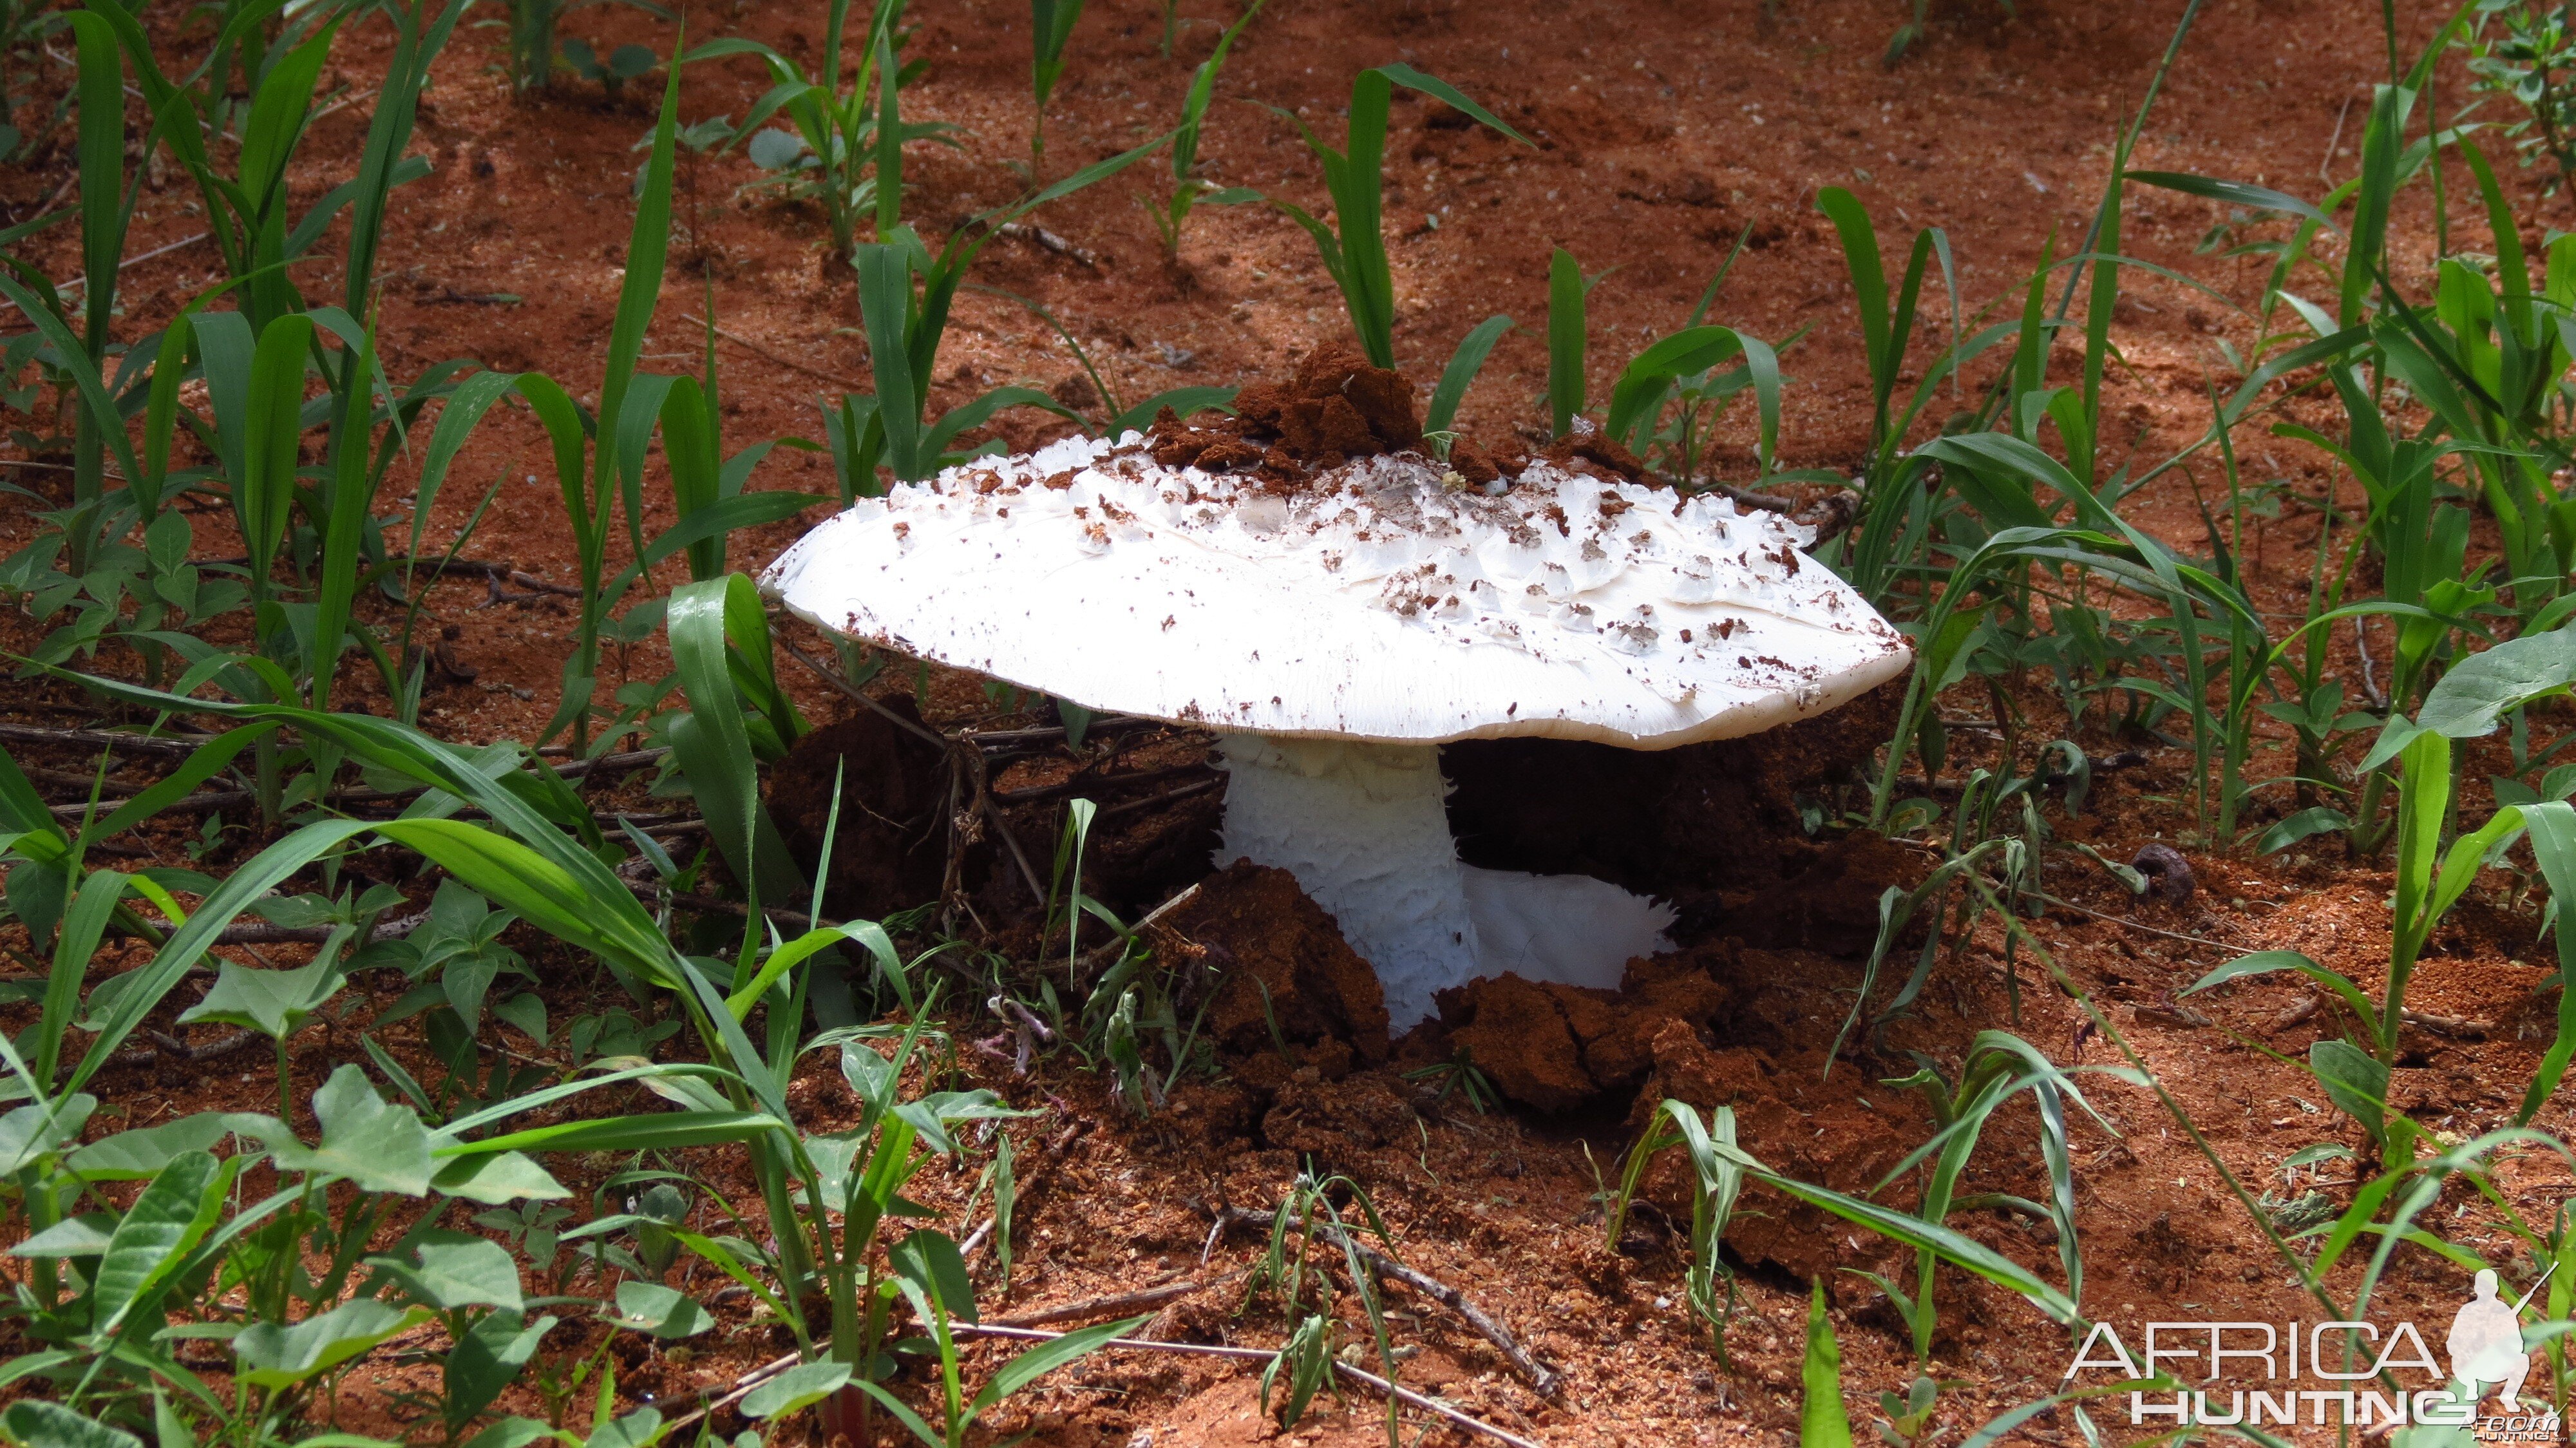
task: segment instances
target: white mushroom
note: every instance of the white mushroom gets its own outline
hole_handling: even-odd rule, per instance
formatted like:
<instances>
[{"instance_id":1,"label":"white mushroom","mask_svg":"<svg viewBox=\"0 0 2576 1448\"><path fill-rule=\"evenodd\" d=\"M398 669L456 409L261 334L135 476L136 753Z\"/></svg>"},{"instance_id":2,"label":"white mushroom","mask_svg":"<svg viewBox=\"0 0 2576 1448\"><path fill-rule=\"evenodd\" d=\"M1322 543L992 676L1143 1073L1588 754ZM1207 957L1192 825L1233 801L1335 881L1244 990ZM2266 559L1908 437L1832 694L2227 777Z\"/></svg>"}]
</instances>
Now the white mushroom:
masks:
<instances>
[{"instance_id":1,"label":"white mushroom","mask_svg":"<svg viewBox=\"0 0 2576 1448\"><path fill-rule=\"evenodd\" d=\"M1758 732L1830 709L1905 670L1906 643L1832 572L1799 556L1808 534L1775 514L1535 464L1502 493L1444 490L1441 469L1414 455L1366 457L1282 495L1259 480L1154 464L1132 433L1118 443L1072 438L1025 456L975 462L860 504L814 529L766 573L764 589L817 626L1087 705L1210 728L1229 776L1224 851L1291 871L1378 972L1398 1031L1431 1014L1434 991L1509 970L1530 979L1616 987L1628 958L1660 948L1671 910L1596 879L1485 870L1461 864L1448 831L1437 746L1465 739L1542 736L1653 750Z\"/></svg>"}]
</instances>

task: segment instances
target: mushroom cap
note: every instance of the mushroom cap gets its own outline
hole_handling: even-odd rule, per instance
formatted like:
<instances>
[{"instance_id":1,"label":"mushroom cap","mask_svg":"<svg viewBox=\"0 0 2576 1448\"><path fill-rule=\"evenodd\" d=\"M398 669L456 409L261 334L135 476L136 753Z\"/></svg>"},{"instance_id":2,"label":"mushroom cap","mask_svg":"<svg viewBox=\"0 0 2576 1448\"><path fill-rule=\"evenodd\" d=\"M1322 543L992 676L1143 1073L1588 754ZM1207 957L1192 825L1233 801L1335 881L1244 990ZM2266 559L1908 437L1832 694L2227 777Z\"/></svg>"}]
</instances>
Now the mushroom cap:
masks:
<instances>
[{"instance_id":1,"label":"mushroom cap","mask_svg":"<svg viewBox=\"0 0 2576 1448\"><path fill-rule=\"evenodd\" d=\"M1656 749L1758 732L1830 709L1906 669L1905 640L1831 571L1799 556L1810 534L1778 515L1535 463L1500 496L1444 484L1442 468L1416 455L1366 457L1283 494L1255 479L1156 464L1133 432L1118 441L1073 438L1022 456L977 460L856 505L812 530L767 570L763 589L818 627L1090 706L1238 733L1424 744L1532 735Z\"/></svg>"}]
</instances>

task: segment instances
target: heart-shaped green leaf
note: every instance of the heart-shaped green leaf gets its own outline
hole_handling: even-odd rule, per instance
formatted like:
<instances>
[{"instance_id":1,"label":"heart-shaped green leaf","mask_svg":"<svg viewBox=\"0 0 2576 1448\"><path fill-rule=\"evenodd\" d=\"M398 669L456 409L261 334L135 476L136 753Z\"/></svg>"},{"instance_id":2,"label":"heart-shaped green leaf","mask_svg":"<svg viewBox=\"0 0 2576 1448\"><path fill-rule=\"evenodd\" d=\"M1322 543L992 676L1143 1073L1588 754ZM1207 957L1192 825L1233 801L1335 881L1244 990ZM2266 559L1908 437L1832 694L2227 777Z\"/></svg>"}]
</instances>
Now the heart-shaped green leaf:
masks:
<instances>
[{"instance_id":1,"label":"heart-shaped green leaf","mask_svg":"<svg viewBox=\"0 0 2576 1448\"><path fill-rule=\"evenodd\" d=\"M181 1024L210 1021L234 1024L281 1040L295 1032L339 990L344 980L331 960L324 959L294 970L257 969L219 960L217 982L202 1001L178 1017Z\"/></svg>"},{"instance_id":2,"label":"heart-shaped green leaf","mask_svg":"<svg viewBox=\"0 0 2576 1448\"><path fill-rule=\"evenodd\" d=\"M431 1138L411 1109L382 1100L356 1064L340 1065L312 1101L323 1130L320 1146L308 1147L290 1136L270 1140L273 1158L280 1169L346 1178L364 1190L420 1196L429 1192L432 1177Z\"/></svg>"},{"instance_id":3,"label":"heart-shaped green leaf","mask_svg":"<svg viewBox=\"0 0 2576 1448\"><path fill-rule=\"evenodd\" d=\"M710 1329L715 1322L702 1306L682 1292L664 1285L630 1279L619 1284L616 1296L616 1313L606 1318L611 1324L666 1339L684 1338Z\"/></svg>"},{"instance_id":4,"label":"heart-shaped green leaf","mask_svg":"<svg viewBox=\"0 0 2576 1448\"><path fill-rule=\"evenodd\" d=\"M425 1308L400 1309L377 1299L359 1299L294 1324L256 1323L234 1338L233 1348L242 1366L236 1380L258 1387L282 1388L311 1378L432 1317Z\"/></svg>"}]
</instances>

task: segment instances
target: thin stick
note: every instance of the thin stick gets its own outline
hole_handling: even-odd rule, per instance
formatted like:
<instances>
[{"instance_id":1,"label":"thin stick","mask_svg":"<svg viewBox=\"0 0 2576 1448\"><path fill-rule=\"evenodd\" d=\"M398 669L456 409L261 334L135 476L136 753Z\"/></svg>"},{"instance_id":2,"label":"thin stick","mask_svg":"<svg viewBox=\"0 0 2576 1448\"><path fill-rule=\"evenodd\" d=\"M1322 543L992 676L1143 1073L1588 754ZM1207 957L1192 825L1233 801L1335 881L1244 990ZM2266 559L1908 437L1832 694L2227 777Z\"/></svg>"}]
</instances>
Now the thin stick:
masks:
<instances>
[{"instance_id":1,"label":"thin stick","mask_svg":"<svg viewBox=\"0 0 2576 1448\"><path fill-rule=\"evenodd\" d=\"M2063 907L2105 922L2114 923L2141 932L2190 943L2243 952L2261 948L2256 946L2217 940L2161 929L2127 918L2099 911L2041 892L2033 891L2034 896L2050 904Z\"/></svg>"},{"instance_id":2,"label":"thin stick","mask_svg":"<svg viewBox=\"0 0 2576 1448\"><path fill-rule=\"evenodd\" d=\"M1058 784L1021 789L993 791L993 798L999 803L1013 805L1038 802L1076 795L1095 789L1125 788L1186 775L1205 775L1214 771L1214 766L1201 763L1178 765L1114 775L1095 775L1068 780Z\"/></svg>"},{"instance_id":3,"label":"thin stick","mask_svg":"<svg viewBox=\"0 0 2576 1448\"><path fill-rule=\"evenodd\" d=\"M946 753L950 747L950 740L916 721L906 719L855 687L836 672L806 655L792 644L782 639L779 644L794 659L843 696L868 708L883 718Z\"/></svg>"},{"instance_id":4,"label":"thin stick","mask_svg":"<svg viewBox=\"0 0 2576 1448\"><path fill-rule=\"evenodd\" d=\"M1016 1195L1022 1205L1047 1181L1077 1139L1089 1130L1090 1122L1076 1119L1048 1145L1045 1154L1034 1160L1026 1177L1019 1182ZM998 1222L996 1216L987 1218L972 1231L960 1249L960 1259L969 1265L987 1243Z\"/></svg>"},{"instance_id":5,"label":"thin stick","mask_svg":"<svg viewBox=\"0 0 2576 1448\"><path fill-rule=\"evenodd\" d=\"M1562 1389L1562 1377L1527 1353L1504 1325L1483 1312L1461 1292L1354 1239L1334 1223L1292 1217L1292 1225L1311 1225L1368 1263L1373 1270L1443 1304L1487 1340L1544 1398L1555 1398ZM1226 1207L1219 1218L1266 1230L1276 1221L1274 1213Z\"/></svg>"},{"instance_id":6,"label":"thin stick","mask_svg":"<svg viewBox=\"0 0 2576 1448\"><path fill-rule=\"evenodd\" d=\"M1082 962L1086 973L1125 949L1128 939L1156 923L1194 898L1201 886L1193 884L1157 906L1136 922L1124 936L1120 936L1084 955Z\"/></svg>"},{"instance_id":7,"label":"thin stick","mask_svg":"<svg viewBox=\"0 0 2576 1448\"><path fill-rule=\"evenodd\" d=\"M1095 823L1186 799L1224 787L1226 780L1222 776L1204 780L1142 799L1129 801L1099 812Z\"/></svg>"},{"instance_id":8,"label":"thin stick","mask_svg":"<svg viewBox=\"0 0 2576 1448\"><path fill-rule=\"evenodd\" d=\"M1149 1307L1156 1307L1240 1277L1249 1268L1242 1268L1216 1277L1175 1282L1131 1292L1094 1298L998 1320L993 1326L1028 1328L1063 1322L1079 1322L1124 1315Z\"/></svg>"},{"instance_id":9,"label":"thin stick","mask_svg":"<svg viewBox=\"0 0 2576 1448\"><path fill-rule=\"evenodd\" d=\"M11 723L0 723L0 741L34 745L52 745L90 749L111 749L180 755L193 754L205 741L129 734L112 731L77 728L57 729Z\"/></svg>"},{"instance_id":10,"label":"thin stick","mask_svg":"<svg viewBox=\"0 0 2576 1448\"><path fill-rule=\"evenodd\" d=\"M968 731L961 737L982 747L1048 742L1066 737L1069 731L1062 724L1013 730L987 731ZM1166 728L1176 727L1161 720L1139 716L1112 715L1096 718L1087 726L1086 735L1142 727Z\"/></svg>"},{"instance_id":11,"label":"thin stick","mask_svg":"<svg viewBox=\"0 0 2576 1448\"><path fill-rule=\"evenodd\" d=\"M866 390L866 384L843 378L781 355L750 339L709 324L703 318L684 312L682 318L693 325L706 326L715 336L734 343L775 364L838 386L847 391L857 392Z\"/></svg>"},{"instance_id":12,"label":"thin stick","mask_svg":"<svg viewBox=\"0 0 2576 1448\"><path fill-rule=\"evenodd\" d=\"M133 266L208 239L209 233L201 232L182 239L120 261L117 269L119 273ZM87 275L83 274L57 284L57 291L85 283ZM0 299L0 304L8 305L12 310L20 310L15 303Z\"/></svg>"},{"instance_id":13,"label":"thin stick","mask_svg":"<svg viewBox=\"0 0 2576 1448\"><path fill-rule=\"evenodd\" d=\"M1440 1401L1415 1392L1336 1359L1332 1366L1343 1376L1470 1431L1483 1434L1518 1448L1544 1448L1542 1445L1471 1416ZM1175 1343L1112 1337L1104 1347L1222 1357L1239 1360L1266 1361L1276 1358L1276 1351L1205 1344ZM951 1323L952 1334L1049 1342L1066 1334L1046 1330Z\"/></svg>"}]
</instances>

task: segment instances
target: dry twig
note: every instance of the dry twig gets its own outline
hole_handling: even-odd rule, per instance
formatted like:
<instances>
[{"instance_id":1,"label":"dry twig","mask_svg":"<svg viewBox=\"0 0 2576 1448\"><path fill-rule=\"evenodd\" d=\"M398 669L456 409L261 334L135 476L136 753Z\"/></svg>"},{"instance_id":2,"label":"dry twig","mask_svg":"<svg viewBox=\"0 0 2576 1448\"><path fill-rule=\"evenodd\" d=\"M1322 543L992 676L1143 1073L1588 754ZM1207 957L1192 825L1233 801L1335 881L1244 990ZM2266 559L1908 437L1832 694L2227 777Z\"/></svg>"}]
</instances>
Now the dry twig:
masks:
<instances>
[{"instance_id":1,"label":"dry twig","mask_svg":"<svg viewBox=\"0 0 2576 1448\"><path fill-rule=\"evenodd\" d=\"M1310 1226L1360 1258L1382 1277L1393 1280L1449 1308L1492 1345L1543 1397L1554 1399L1562 1389L1562 1376L1530 1356L1502 1323L1485 1313L1459 1291L1356 1240L1332 1222L1291 1218L1291 1226ZM1268 1231L1277 1219L1275 1213L1228 1207L1218 1213L1220 1224L1237 1224Z\"/></svg>"}]
</instances>

